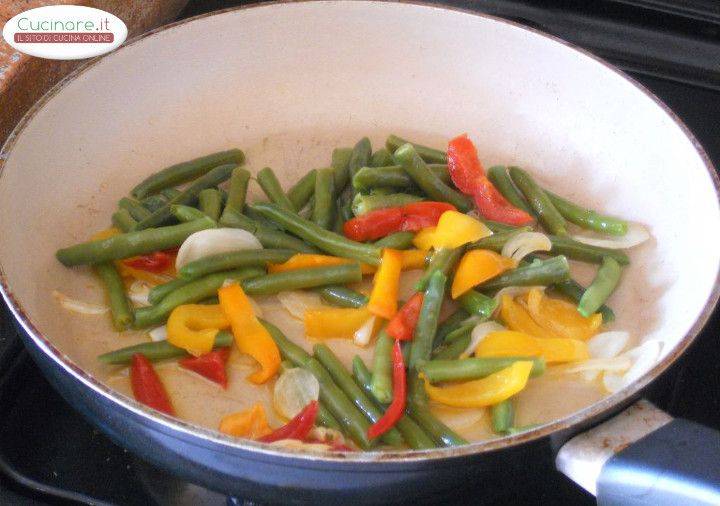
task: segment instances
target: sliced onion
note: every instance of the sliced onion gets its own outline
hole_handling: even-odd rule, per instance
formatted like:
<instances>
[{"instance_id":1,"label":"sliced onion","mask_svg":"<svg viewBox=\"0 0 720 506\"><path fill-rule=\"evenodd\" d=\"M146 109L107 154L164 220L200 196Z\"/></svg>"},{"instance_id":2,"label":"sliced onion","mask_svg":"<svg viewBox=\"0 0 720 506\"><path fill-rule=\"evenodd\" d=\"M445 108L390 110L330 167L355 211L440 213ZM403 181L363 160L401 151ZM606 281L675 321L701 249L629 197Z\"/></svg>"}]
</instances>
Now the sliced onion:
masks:
<instances>
[{"instance_id":1,"label":"sliced onion","mask_svg":"<svg viewBox=\"0 0 720 506\"><path fill-rule=\"evenodd\" d=\"M338 444L345 445L346 441L342 433L335 429L318 426L314 426L308 435L309 439L321 442L323 444Z\"/></svg>"},{"instance_id":2,"label":"sliced onion","mask_svg":"<svg viewBox=\"0 0 720 506\"><path fill-rule=\"evenodd\" d=\"M373 336L373 331L375 327L376 321L376 316L372 316L353 334L353 340L355 344L362 347L366 347L370 342Z\"/></svg>"},{"instance_id":3,"label":"sliced onion","mask_svg":"<svg viewBox=\"0 0 720 506\"><path fill-rule=\"evenodd\" d=\"M148 334L153 342L163 341L167 339L167 328L164 324L163 326L154 328L148 332Z\"/></svg>"},{"instance_id":4,"label":"sliced onion","mask_svg":"<svg viewBox=\"0 0 720 506\"><path fill-rule=\"evenodd\" d=\"M627 249L638 245L646 241L650 238L650 234L647 228L642 224L634 222L629 222L626 235L620 236L588 236L576 235L571 237L576 241L595 246L613 249Z\"/></svg>"},{"instance_id":5,"label":"sliced onion","mask_svg":"<svg viewBox=\"0 0 720 506\"><path fill-rule=\"evenodd\" d=\"M252 234L246 230L231 228L216 228L202 230L191 234L182 244L179 249L176 260L176 269L180 269L185 265L191 262L209 256L229 252L243 250L262 249L262 246L257 238Z\"/></svg>"},{"instance_id":6,"label":"sliced onion","mask_svg":"<svg viewBox=\"0 0 720 506\"><path fill-rule=\"evenodd\" d=\"M94 315L103 314L109 311L109 307L104 305L91 303L86 302L71 298L56 290L53 290L52 295L64 309L77 313L87 315Z\"/></svg>"},{"instance_id":7,"label":"sliced onion","mask_svg":"<svg viewBox=\"0 0 720 506\"><path fill-rule=\"evenodd\" d=\"M276 296L283 307L295 318L302 321L307 310L315 309L323 306L322 302L318 294L314 293L297 290L295 291L287 291L278 293Z\"/></svg>"},{"instance_id":8,"label":"sliced onion","mask_svg":"<svg viewBox=\"0 0 720 506\"><path fill-rule=\"evenodd\" d=\"M487 321L477 325L472 331L471 336L471 340L468 346L461 354L459 358L466 358L471 355L480 343L488 334L493 332L507 330L505 327L494 321Z\"/></svg>"},{"instance_id":9,"label":"sliced onion","mask_svg":"<svg viewBox=\"0 0 720 506\"><path fill-rule=\"evenodd\" d=\"M627 370L632 366L632 362L630 358L625 356L589 359L566 366L556 367L559 372L567 374L580 373L593 373L597 374L601 372L623 372Z\"/></svg>"},{"instance_id":10,"label":"sliced onion","mask_svg":"<svg viewBox=\"0 0 720 506\"><path fill-rule=\"evenodd\" d=\"M511 286L503 288L497 292L494 296L496 303L496 308L493 314L496 315L500 312L502 304L502 299L504 295L508 295L512 298L515 298L516 296L523 295L529 292L534 289L544 291L545 287L543 286Z\"/></svg>"},{"instance_id":11,"label":"sliced onion","mask_svg":"<svg viewBox=\"0 0 720 506\"><path fill-rule=\"evenodd\" d=\"M623 374L613 373L605 373L603 376L603 384L608 391L612 393L621 390L638 379L655 365L660 355L662 344L659 340L648 340L640 345L620 355L620 357L628 357L633 363L631 367Z\"/></svg>"},{"instance_id":12,"label":"sliced onion","mask_svg":"<svg viewBox=\"0 0 720 506\"><path fill-rule=\"evenodd\" d=\"M277 380L274 387L273 405L278 413L287 419L291 419L303 410L310 402L319 398L319 382L313 374L305 369L299 368L291 368L281 374Z\"/></svg>"},{"instance_id":13,"label":"sliced onion","mask_svg":"<svg viewBox=\"0 0 720 506\"><path fill-rule=\"evenodd\" d=\"M536 251L549 251L552 246L550 239L546 235L539 232L522 232L512 236L502 248L501 255L512 259L519 262L527 255Z\"/></svg>"},{"instance_id":14,"label":"sliced onion","mask_svg":"<svg viewBox=\"0 0 720 506\"><path fill-rule=\"evenodd\" d=\"M148 299L149 294L151 287L147 282L140 280L133 281L128 290L128 296L132 302L138 305L143 306L147 306L151 305Z\"/></svg>"},{"instance_id":15,"label":"sliced onion","mask_svg":"<svg viewBox=\"0 0 720 506\"><path fill-rule=\"evenodd\" d=\"M629 332L623 331L608 331L597 334L587 341L588 351L591 358L610 358L618 356L626 346L630 338Z\"/></svg>"},{"instance_id":16,"label":"sliced onion","mask_svg":"<svg viewBox=\"0 0 720 506\"><path fill-rule=\"evenodd\" d=\"M478 426L486 416L486 410L482 409L478 409L456 408L444 406L438 406L433 409L433 414L445 424L452 429L461 433L472 429Z\"/></svg>"}]
</instances>

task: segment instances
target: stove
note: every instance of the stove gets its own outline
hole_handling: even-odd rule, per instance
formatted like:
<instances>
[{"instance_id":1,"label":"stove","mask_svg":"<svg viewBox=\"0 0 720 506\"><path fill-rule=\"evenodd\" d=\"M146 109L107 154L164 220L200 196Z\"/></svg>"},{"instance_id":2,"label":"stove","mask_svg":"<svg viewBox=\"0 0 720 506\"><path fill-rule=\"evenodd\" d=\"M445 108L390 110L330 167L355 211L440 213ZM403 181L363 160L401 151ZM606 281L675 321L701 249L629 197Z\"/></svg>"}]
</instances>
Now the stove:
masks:
<instances>
[{"instance_id":1,"label":"stove","mask_svg":"<svg viewBox=\"0 0 720 506\"><path fill-rule=\"evenodd\" d=\"M112 442L85 421L52 389L23 349L8 310L0 305L0 503L21 505L94 504L144 505L148 504L201 505L247 504L251 502L224 496L181 481L141 461ZM716 165L720 167L720 3L710 0L624 0L585 2L566 0L534 0L514 1L492 0L450 0L443 4L490 13L541 29L586 48L616 64L653 91L679 115L699 139ZM715 358L720 350L716 335L720 322L718 311L684 357L651 387L646 396L669 413L720 429L720 362ZM482 496L494 504L594 504L595 500L558 473L545 472L510 491L484 482ZM221 0L195 0L185 9L182 18L244 3ZM472 496L445 498L444 504L478 503L477 487L473 487ZM661 167L657 169L682 172L682 167Z\"/></svg>"}]
</instances>

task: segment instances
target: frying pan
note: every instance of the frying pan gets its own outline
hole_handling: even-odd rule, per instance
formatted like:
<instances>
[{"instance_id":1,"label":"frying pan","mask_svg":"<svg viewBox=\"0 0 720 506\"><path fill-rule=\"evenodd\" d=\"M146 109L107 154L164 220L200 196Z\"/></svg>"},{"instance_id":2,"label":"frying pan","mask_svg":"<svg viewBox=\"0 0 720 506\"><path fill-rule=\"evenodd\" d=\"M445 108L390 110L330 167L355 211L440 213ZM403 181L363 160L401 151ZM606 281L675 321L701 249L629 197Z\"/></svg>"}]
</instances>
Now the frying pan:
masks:
<instances>
[{"instance_id":1,"label":"frying pan","mask_svg":"<svg viewBox=\"0 0 720 506\"><path fill-rule=\"evenodd\" d=\"M268 502L381 502L438 497L451 489L507 481L530 462L551 472L552 462L604 502L671 504L683 497L710 503L718 501L720 442L715 432L671 418L644 401L634 404L645 388L681 355L702 328L719 298L718 269L720 264L718 180L710 161L682 122L646 89L603 61L545 34L493 17L419 4L327 1L264 4L201 16L151 32L102 59L93 60L57 85L23 119L2 149L0 183L0 286L30 352L52 383L74 406L121 445L162 468L215 490ZM88 342L119 342L103 318L88 323L63 311L51 298L54 289L87 295L95 285L88 271L65 269L54 260L54 250L105 226L117 199L149 171L208 152L240 146L255 169L270 164L287 183L307 168L325 165L330 150L369 133L376 145L390 132L440 147L452 135L465 131L476 141L484 163L518 164L533 170L544 183L580 201L649 225L654 240L631 251L632 264L612 302L619 316L615 327L630 330L641 341L654 338L664 343L658 363L628 387L566 416L521 434L456 447L424 451L315 455L225 437L217 432L149 410L94 377L98 367Z\"/></svg>"}]
</instances>

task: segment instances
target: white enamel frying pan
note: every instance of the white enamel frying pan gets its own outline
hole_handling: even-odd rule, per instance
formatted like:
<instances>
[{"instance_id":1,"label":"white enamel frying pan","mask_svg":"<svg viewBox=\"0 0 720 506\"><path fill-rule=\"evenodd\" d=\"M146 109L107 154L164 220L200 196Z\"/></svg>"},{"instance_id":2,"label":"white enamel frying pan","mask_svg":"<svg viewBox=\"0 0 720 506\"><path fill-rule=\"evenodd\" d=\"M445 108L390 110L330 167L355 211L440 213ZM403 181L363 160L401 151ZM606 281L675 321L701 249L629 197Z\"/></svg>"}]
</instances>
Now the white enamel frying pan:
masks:
<instances>
[{"instance_id":1,"label":"white enamel frying pan","mask_svg":"<svg viewBox=\"0 0 720 506\"><path fill-rule=\"evenodd\" d=\"M705 323L718 298L718 268L720 260L718 181L708 157L679 119L651 93L603 61L545 34L488 16L417 4L329 1L268 4L203 16L155 31L88 65L58 85L29 112L5 145L0 160L0 282L4 296L24 332L29 350L62 394L117 441L159 465L218 490L266 499L322 500L342 498L371 501L429 494L482 475L489 479L508 462L550 449L624 408L686 349ZM117 200L136 182L160 167L221 149L242 147L254 169L269 164L288 182L311 167L326 165L332 147L351 144L367 133L376 145L390 132L440 147L452 136L466 131L476 142L484 164L525 165L551 187L581 202L649 225L654 240L630 253L632 262L612 303L619 317L615 327L630 330L641 341L655 338L664 344L656 366L626 388L579 411L521 435L433 451L323 456L303 454L225 437L213 431L153 412L99 380L95 343L105 346L118 341L103 318L91 323L71 317L52 300L53 289L90 294L93 282L87 272L63 268L54 258L55 250L106 226ZM688 429L644 402L568 444L559 454L559 467L589 490L608 497L627 497L617 478L615 451L658 428L674 431L670 442L689 441L717 451L717 435L687 436ZM634 480L646 499L676 498L688 481L675 469L664 476L671 482ZM703 468L712 493L717 493L718 470L708 465Z\"/></svg>"}]
</instances>

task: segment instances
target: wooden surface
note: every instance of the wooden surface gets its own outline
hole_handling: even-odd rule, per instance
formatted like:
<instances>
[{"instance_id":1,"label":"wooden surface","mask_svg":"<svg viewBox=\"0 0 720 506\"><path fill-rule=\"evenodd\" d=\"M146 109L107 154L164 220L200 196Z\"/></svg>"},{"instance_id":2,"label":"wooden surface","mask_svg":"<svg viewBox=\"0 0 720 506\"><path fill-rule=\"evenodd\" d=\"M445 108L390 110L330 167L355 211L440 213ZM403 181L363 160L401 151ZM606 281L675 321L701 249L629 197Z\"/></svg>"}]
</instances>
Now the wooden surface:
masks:
<instances>
[{"instance_id":1,"label":"wooden surface","mask_svg":"<svg viewBox=\"0 0 720 506\"><path fill-rule=\"evenodd\" d=\"M23 54L15 50L0 38L0 147L26 110L64 76L86 60L63 61L42 59ZM130 38L175 19L189 0L0 0L0 32L8 20L22 11L47 5L82 5L98 8L112 13L124 21L128 27Z\"/></svg>"}]
</instances>

